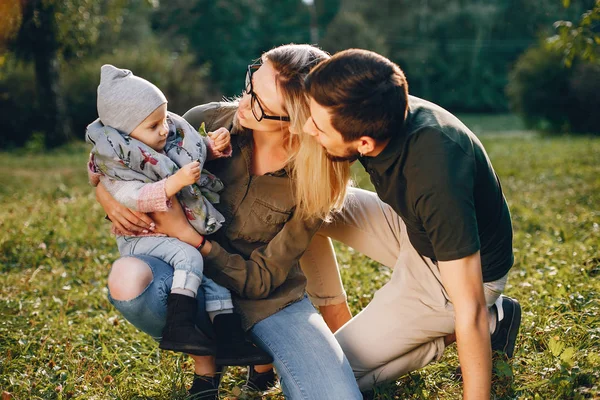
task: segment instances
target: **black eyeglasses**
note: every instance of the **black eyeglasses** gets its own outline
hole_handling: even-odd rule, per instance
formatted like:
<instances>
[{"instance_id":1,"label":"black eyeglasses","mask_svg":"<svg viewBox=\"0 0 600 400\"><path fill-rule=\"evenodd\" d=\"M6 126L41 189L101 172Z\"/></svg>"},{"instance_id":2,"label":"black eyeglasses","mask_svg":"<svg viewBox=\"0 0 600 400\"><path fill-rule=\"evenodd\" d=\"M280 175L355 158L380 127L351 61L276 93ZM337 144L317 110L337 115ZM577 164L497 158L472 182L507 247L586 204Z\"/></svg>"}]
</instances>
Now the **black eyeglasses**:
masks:
<instances>
[{"instance_id":1,"label":"black eyeglasses","mask_svg":"<svg viewBox=\"0 0 600 400\"><path fill-rule=\"evenodd\" d=\"M255 64L248 65L247 70L245 81L245 87L244 91L251 96L251 106L252 112L256 120L259 122L264 119L282 121L289 122L291 117L285 116L272 116L265 114L264 110L259 100L253 90L252 81L252 76L256 70L258 70L263 63L257 63Z\"/></svg>"}]
</instances>

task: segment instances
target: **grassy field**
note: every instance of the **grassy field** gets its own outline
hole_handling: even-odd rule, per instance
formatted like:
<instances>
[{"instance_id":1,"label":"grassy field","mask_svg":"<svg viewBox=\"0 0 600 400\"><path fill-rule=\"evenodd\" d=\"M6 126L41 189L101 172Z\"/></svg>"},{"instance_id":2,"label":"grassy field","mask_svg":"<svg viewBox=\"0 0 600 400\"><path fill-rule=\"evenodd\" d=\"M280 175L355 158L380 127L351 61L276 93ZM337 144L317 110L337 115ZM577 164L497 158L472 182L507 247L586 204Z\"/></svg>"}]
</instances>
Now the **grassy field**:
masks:
<instances>
[{"instance_id":1,"label":"grassy field","mask_svg":"<svg viewBox=\"0 0 600 400\"><path fill-rule=\"evenodd\" d=\"M54 153L35 155L0 153L0 360L0 391L6 391L2 398L23 399L86 399L183 398L193 376L189 358L159 351L156 343L123 320L106 299L106 278L110 263L118 256L102 212L85 180L86 146L75 145ZM488 124L480 121L483 141L502 181L514 220L516 264L512 270L506 293L519 299L523 308L523 321L515 358L509 363L495 362L494 394L496 398L545 399L569 399L600 398L600 138L543 137L510 129L511 135L484 134L501 130L495 120ZM447 351L442 361L376 390L376 399L458 399L462 385L451 378L458 361L453 347ZM376 290L388 280L391 271L342 246L336 246L351 307L355 313L367 305ZM222 398L254 399L259 395L240 392L245 370L230 368L223 382ZM356 182L369 188L368 180L357 168ZM283 398L277 389L266 398Z\"/></svg>"}]
</instances>

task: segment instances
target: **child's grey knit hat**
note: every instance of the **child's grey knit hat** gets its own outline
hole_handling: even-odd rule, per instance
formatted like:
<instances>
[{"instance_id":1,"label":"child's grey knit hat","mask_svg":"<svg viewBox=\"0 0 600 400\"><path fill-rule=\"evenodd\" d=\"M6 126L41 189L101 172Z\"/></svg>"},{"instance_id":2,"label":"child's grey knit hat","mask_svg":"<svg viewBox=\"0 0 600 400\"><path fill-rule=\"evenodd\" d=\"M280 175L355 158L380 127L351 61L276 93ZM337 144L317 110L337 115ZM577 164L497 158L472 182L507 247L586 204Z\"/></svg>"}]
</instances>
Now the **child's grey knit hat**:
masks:
<instances>
[{"instance_id":1,"label":"child's grey knit hat","mask_svg":"<svg viewBox=\"0 0 600 400\"><path fill-rule=\"evenodd\" d=\"M97 92L97 108L99 117L102 123L118 130L128 135L156 109L168 101L163 93L152 83L142 78L136 76L129 70L117 68L111 65L107 64L101 67L101 77Z\"/></svg>"}]
</instances>

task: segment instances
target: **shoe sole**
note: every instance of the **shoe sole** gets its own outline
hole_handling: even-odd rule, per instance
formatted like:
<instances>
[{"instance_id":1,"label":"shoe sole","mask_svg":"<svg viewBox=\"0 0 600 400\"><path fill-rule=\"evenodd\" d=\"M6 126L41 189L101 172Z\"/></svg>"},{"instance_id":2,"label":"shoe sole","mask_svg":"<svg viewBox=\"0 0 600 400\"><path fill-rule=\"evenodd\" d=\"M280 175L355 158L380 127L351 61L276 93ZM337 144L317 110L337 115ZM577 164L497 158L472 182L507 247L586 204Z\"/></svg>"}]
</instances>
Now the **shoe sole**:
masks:
<instances>
[{"instance_id":1,"label":"shoe sole","mask_svg":"<svg viewBox=\"0 0 600 400\"><path fill-rule=\"evenodd\" d=\"M521 319L521 308L518 302L514 301L513 306L515 307L512 320L509 328L508 340L504 351L508 358L512 358L514 354L514 350L516 342L516 338L520 327ZM515 323L517 324L515 329Z\"/></svg>"},{"instance_id":2,"label":"shoe sole","mask_svg":"<svg viewBox=\"0 0 600 400\"><path fill-rule=\"evenodd\" d=\"M158 344L160 349L165 350L184 353L198 356L215 355L216 353L216 349L211 347L196 346L185 343L172 343Z\"/></svg>"},{"instance_id":3,"label":"shoe sole","mask_svg":"<svg viewBox=\"0 0 600 400\"><path fill-rule=\"evenodd\" d=\"M216 358L215 362L217 366L239 366L260 365L264 365L269 364L273 362L272 358L267 359L262 356L255 356L257 357L237 358Z\"/></svg>"}]
</instances>

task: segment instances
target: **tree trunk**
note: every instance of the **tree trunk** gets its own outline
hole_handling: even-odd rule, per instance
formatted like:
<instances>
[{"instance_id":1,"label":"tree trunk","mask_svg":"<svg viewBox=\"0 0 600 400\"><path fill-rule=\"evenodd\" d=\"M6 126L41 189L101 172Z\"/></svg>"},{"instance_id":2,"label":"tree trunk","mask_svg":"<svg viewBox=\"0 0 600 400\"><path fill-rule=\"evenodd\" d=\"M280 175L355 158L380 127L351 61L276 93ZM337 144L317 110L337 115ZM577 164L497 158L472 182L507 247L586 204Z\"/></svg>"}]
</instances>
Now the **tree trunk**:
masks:
<instances>
[{"instance_id":1,"label":"tree trunk","mask_svg":"<svg viewBox=\"0 0 600 400\"><path fill-rule=\"evenodd\" d=\"M63 144L72 138L70 120L67 114L65 102L61 91L58 53L57 28L55 17L55 5L51 2L46 2L42 0L36 0L34 7L38 14L40 20L35 26L35 37L37 42L34 48L34 58L38 99L45 132L45 144L47 148L53 148Z\"/></svg>"}]
</instances>

